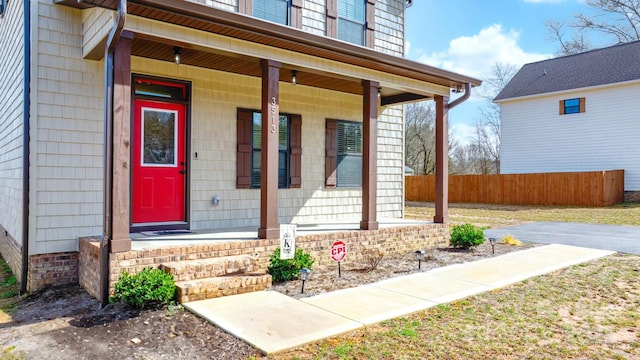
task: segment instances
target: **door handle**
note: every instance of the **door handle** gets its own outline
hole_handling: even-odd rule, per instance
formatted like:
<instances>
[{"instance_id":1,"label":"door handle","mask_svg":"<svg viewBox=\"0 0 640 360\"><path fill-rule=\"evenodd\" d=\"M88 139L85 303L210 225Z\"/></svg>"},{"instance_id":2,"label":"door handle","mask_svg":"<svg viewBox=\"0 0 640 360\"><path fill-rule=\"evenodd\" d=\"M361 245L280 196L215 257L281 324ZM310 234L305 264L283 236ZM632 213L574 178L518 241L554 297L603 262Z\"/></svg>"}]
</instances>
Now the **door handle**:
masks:
<instances>
[{"instance_id":1,"label":"door handle","mask_svg":"<svg viewBox=\"0 0 640 360\"><path fill-rule=\"evenodd\" d=\"M185 174L187 172L183 169L182 169L178 172L181 174Z\"/></svg>"}]
</instances>

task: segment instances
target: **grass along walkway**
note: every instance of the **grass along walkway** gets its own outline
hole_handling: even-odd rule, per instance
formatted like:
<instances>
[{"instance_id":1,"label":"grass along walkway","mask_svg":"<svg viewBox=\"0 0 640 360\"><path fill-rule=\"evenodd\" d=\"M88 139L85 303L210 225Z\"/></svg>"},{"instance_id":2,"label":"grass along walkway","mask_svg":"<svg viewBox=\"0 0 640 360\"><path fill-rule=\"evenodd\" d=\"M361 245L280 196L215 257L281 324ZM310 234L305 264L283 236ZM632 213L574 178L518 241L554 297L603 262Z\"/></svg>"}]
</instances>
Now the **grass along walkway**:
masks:
<instances>
[{"instance_id":1,"label":"grass along walkway","mask_svg":"<svg viewBox=\"0 0 640 360\"><path fill-rule=\"evenodd\" d=\"M625 225L640 225L640 203L625 203L608 207L596 208L572 207L552 207L508 205L466 204L449 204L449 218L452 223L470 223L480 226L498 227L536 221L548 221L571 222ZM407 202L405 209L405 217L415 219L432 219L434 215L434 203Z\"/></svg>"},{"instance_id":2,"label":"grass along walkway","mask_svg":"<svg viewBox=\"0 0 640 360\"><path fill-rule=\"evenodd\" d=\"M509 287L433 308L422 312L378 324L286 353L270 357L272 359L531 359L640 359L640 282L636 281L640 273L640 256L614 255L603 259L561 270L516 284Z\"/></svg>"}]
</instances>

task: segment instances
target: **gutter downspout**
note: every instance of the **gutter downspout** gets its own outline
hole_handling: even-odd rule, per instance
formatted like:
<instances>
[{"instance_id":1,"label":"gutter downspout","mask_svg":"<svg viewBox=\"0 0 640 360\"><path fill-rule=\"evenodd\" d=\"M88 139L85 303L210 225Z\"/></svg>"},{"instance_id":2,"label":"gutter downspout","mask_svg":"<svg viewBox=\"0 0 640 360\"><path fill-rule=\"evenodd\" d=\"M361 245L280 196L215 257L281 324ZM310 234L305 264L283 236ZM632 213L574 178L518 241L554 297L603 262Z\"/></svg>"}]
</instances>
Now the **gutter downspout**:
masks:
<instances>
[{"instance_id":1,"label":"gutter downspout","mask_svg":"<svg viewBox=\"0 0 640 360\"><path fill-rule=\"evenodd\" d=\"M24 42L23 49L24 65L23 76L23 174L22 230L22 258L21 275L20 294L26 294L28 288L27 284L29 271L29 201L30 163L29 159L30 155L30 94L31 72L31 7L31 0L25 0L23 3Z\"/></svg>"},{"instance_id":2,"label":"gutter downspout","mask_svg":"<svg viewBox=\"0 0 640 360\"><path fill-rule=\"evenodd\" d=\"M470 97L471 93L471 84L469 83L465 83L465 91L464 95L456 99L448 105L449 110L460 104L465 101Z\"/></svg>"},{"instance_id":3,"label":"gutter downspout","mask_svg":"<svg viewBox=\"0 0 640 360\"><path fill-rule=\"evenodd\" d=\"M109 302L109 265L110 241L112 237L113 227L112 223L113 213L112 195L113 187L113 119L114 105L113 101L114 81L114 53L115 45L118 41L123 30L127 14L127 0L119 0L117 10L117 15L114 27L110 32L106 43L105 54L105 111L104 144L104 188L103 200L104 204L103 211L103 235L100 242L100 294L102 306L106 306Z\"/></svg>"}]
</instances>

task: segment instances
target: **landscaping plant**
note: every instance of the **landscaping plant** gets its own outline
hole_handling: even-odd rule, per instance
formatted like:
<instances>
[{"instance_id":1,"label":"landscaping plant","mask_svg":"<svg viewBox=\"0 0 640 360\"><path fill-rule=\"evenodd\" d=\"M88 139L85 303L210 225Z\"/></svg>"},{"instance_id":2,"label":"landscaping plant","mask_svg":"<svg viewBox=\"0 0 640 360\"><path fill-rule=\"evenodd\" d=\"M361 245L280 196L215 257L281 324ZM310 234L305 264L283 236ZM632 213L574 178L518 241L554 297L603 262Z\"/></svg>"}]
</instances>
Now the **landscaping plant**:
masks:
<instances>
[{"instance_id":1,"label":"landscaping plant","mask_svg":"<svg viewBox=\"0 0 640 360\"><path fill-rule=\"evenodd\" d=\"M159 269L148 267L133 275L124 270L115 286L114 296L110 299L112 303L117 302L121 302L131 307L141 309L147 307L156 307L160 308L169 304L174 300L175 292L175 282L173 276Z\"/></svg>"},{"instance_id":2,"label":"landscaping plant","mask_svg":"<svg viewBox=\"0 0 640 360\"><path fill-rule=\"evenodd\" d=\"M507 245L521 246L522 244L522 242L520 241L512 235L511 234L507 234L503 239L503 243Z\"/></svg>"},{"instance_id":3,"label":"landscaping plant","mask_svg":"<svg viewBox=\"0 0 640 360\"><path fill-rule=\"evenodd\" d=\"M303 268L311 269L314 262L310 254L299 248L295 252L294 259L280 259L280 249L278 246L271 256L267 272L272 275L273 282L282 282L297 279L299 275L299 270Z\"/></svg>"},{"instance_id":4,"label":"landscaping plant","mask_svg":"<svg viewBox=\"0 0 640 360\"><path fill-rule=\"evenodd\" d=\"M450 242L452 247L459 248L468 249L475 246L480 245L485 242L485 236L483 230L471 224L467 224L457 225L453 225L451 233L451 238Z\"/></svg>"},{"instance_id":5,"label":"landscaping plant","mask_svg":"<svg viewBox=\"0 0 640 360\"><path fill-rule=\"evenodd\" d=\"M372 271L376 269L382 260L384 256L383 252L377 249L363 249L363 254L366 266L366 271Z\"/></svg>"}]
</instances>

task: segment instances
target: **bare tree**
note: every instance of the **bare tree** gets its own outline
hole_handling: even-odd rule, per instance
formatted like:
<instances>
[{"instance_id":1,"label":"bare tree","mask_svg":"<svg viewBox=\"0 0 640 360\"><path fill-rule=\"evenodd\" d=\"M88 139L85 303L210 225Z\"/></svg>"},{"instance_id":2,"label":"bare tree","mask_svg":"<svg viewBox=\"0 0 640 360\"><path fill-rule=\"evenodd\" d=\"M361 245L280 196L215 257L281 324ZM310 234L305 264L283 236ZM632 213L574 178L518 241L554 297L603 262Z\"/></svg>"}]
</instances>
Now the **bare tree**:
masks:
<instances>
[{"instance_id":1,"label":"bare tree","mask_svg":"<svg viewBox=\"0 0 640 360\"><path fill-rule=\"evenodd\" d=\"M573 22L567 23L550 20L545 23L551 38L560 44L559 54L564 55L579 53L593 48L584 36L590 32L598 32L608 36L611 44L628 42L640 40L640 0L587 0L585 4L593 10L593 15L586 15L582 13L575 14ZM572 28L574 32L569 41L564 26Z\"/></svg>"},{"instance_id":2,"label":"bare tree","mask_svg":"<svg viewBox=\"0 0 640 360\"><path fill-rule=\"evenodd\" d=\"M465 147L465 151L467 152L466 161L468 167L464 173L479 173L483 174L496 173L500 173L500 138L501 134L500 123L500 106L492 101L497 95L507 84L516 72L517 68L512 65L501 63L496 63L492 68L493 76L485 81L479 94L485 100L485 104L480 110L479 117L475 119L475 124L474 135L471 144Z\"/></svg>"},{"instance_id":3,"label":"bare tree","mask_svg":"<svg viewBox=\"0 0 640 360\"><path fill-rule=\"evenodd\" d=\"M405 125L405 164L415 170L416 174L432 174L435 170L435 113L432 107L423 102L407 104L405 107L406 114Z\"/></svg>"},{"instance_id":4,"label":"bare tree","mask_svg":"<svg viewBox=\"0 0 640 360\"><path fill-rule=\"evenodd\" d=\"M409 104L405 106L405 164L415 170L416 174L426 175L435 173L436 159L435 132L435 110L433 106L433 102L419 102ZM456 148L458 143L455 137L453 130L449 128L449 142L448 147L450 152Z\"/></svg>"},{"instance_id":5,"label":"bare tree","mask_svg":"<svg viewBox=\"0 0 640 360\"><path fill-rule=\"evenodd\" d=\"M545 23L549 33L549 40L559 42L560 48L555 55L567 55L580 53L591 49L592 47L591 43L586 38L584 29L576 29L574 34L572 35L571 39L567 39L566 32L566 22L561 22L554 20L547 20Z\"/></svg>"}]
</instances>

